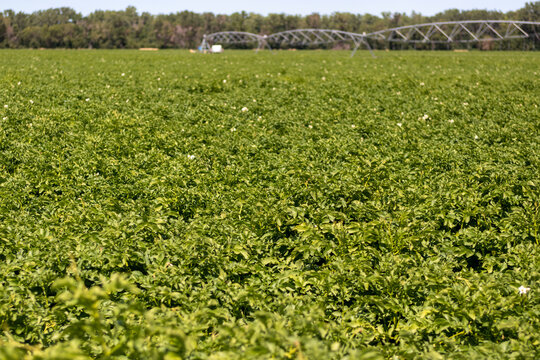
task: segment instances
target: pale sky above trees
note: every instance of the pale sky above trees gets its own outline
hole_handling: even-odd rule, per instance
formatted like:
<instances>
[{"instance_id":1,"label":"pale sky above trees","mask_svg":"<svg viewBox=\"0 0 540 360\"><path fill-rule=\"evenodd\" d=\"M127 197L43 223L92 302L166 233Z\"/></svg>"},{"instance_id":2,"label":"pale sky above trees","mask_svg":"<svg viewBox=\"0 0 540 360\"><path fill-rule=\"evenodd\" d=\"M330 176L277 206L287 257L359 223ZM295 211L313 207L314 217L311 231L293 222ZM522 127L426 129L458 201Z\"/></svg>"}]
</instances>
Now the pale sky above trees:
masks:
<instances>
[{"instance_id":1,"label":"pale sky above trees","mask_svg":"<svg viewBox=\"0 0 540 360\"><path fill-rule=\"evenodd\" d=\"M12 9L16 11L31 12L50 8L69 7L86 15L96 10L121 10L129 6L135 6L139 12L149 12L153 14L170 13L186 10L197 12L208 12L229 14L240 11L254 12L262 14L275 13L300 14L305 15L315 12L323 14L329 14L333 12L349 12L361 14L367 13L376 14L383 12L403 12L410 13L414 11L429 16L453 7L462 10L480 9L497 10L505 12L522 8L527 1L515 0L455 0L450 2L433 0L411 0L407 1L395 0L360 1L356 0L302 0L298 1L280 0L257 1L251 0L206 0L188 1L166 0L30 0L21 0L17 1L0 3L0 10Z\"/></svg>"}]
</instances>

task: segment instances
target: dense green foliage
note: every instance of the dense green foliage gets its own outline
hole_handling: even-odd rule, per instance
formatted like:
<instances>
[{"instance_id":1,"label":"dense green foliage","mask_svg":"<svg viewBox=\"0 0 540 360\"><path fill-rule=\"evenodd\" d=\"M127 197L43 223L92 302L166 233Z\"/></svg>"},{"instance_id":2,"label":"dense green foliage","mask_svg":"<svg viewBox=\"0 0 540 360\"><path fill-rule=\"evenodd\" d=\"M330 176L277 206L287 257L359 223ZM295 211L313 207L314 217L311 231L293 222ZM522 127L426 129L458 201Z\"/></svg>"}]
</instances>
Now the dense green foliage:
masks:
<instances>
[{"instance_id":1,"label":"dense green foliage","mask_svg":"<svg viewBox=\"0 0 540 360\"><path fill-rule=\"evenodd\" d=\"M446 358L534 359L540 357L540 257L539 248L540 160L539 53L382 53L375 60L364 51L351 58L348 52L227 52L221 55L190 54L182 51L147 53L131 51L20 51L0 51L0 358L17 359L25 356L40 359L128 358L132 359L275 358L313 359ZM531 289L519 294L520 285Z\"/></svg>"},{"instance_id":2,"label":"dense green foliage","mask_svg":"<svg viewBox=\"0 0 540 360\"><path fill-rule=\"evenodd\" d=\"M171 48L194 48L200 44L203 35L220 31L244 31L260 34L269 34L281 31L303 28L318 28L350 31L359 33L376 31L400 26L439 21L476 20L509 20L540 21L540 1L525 3L523 8L505 13L494 10L465 10L450 9L432 16L425 16L414 12L410 14L385 12L379 16L368 14L336 13L329 15L312 14L307 16L280 14L271 14L264 16L254 13L239 12L228 15L208 13L199 14L188 11L158 15L153 15L146 12L140 13L132 6L123 11L97 11L85 16L70 8L58 8L39 11L29 14L0 9L0 47L17 48L23 47L38 48L129 48L148 47ZM530 39L491 44L491 48L515 49L522 50L539 48L538 27L527 29L533 35ZM379 44L374 41L373 46L389 47L393 44Z\"/></svg>"}]
</instances>

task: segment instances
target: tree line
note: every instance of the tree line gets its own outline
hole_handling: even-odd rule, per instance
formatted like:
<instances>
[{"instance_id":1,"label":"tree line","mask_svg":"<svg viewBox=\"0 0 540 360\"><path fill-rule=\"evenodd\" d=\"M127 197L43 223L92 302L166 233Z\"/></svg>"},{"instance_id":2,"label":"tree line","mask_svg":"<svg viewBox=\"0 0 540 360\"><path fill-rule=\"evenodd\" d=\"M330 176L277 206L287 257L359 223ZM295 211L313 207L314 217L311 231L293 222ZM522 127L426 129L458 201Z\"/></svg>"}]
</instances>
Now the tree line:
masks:
<instances>
[{"instance_id":1,"label":"tree line","mask_svg":"<svg viewBox=\"0 0 540 360\"><path fill-rule=\"evenodd\" d=\"M129 7L121 11L95 11L85 16L68 7L55 8L37 11L30 14L8 10L0 11L0 48L138 48L143 47L168 48L196 48L205 34L221 31L244 31L259 34L269 34L281 31L303 28L319 28L340 30L359 33L376 31L394 27L428 22L487 19L504 20L540 21L540 1L527 3L519 10L506 12L483 10L473 10L463 11L452 9L428 17L414 11L410 14L383 12L380 16L368 14L358 14L339 12L328 15L314 13L306 16L281 14L269 14L265 16L256 13L238 12L228 15L185 11L168 14L153 15L147 12L138 13L135 7ZM517 49L522 46L520 42L512 42Z\"/></svg>"}]
</instances>

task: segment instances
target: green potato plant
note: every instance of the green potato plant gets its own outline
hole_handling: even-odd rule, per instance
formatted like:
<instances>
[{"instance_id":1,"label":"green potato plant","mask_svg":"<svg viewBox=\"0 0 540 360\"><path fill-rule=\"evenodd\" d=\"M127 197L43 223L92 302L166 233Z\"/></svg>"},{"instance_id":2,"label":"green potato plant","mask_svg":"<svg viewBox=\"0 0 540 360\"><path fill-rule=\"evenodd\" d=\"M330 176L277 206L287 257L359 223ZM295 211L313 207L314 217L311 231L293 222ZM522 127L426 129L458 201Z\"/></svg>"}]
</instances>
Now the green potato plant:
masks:
<instances>
[{"instance_id":1,"label":"green potato plant","mask_svg":"<svg viewBox=\"0 0 540 360\"><path fill-rule=\"evenodd\" d=\"M190 54L184 51L137 52L133 51L3 50L0 56L0 359L419 359L532 359L540 357L539 247L540 161L540 61L538 53L380 52L375 60L365 52L352 57L341 51L260 52L232 51L217 55Z\"/></svg>"}]
</instances>

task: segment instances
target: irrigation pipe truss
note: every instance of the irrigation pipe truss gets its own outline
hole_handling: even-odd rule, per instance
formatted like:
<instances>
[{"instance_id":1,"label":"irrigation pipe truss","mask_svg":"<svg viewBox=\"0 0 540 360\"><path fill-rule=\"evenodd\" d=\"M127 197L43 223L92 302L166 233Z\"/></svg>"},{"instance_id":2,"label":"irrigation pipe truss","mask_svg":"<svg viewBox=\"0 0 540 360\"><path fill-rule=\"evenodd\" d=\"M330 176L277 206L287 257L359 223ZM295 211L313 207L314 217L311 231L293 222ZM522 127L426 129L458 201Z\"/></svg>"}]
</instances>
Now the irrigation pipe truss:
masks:
<instances>
[{"instance_id":1,"label":"irrigation pipe truss","mask_svg":"<svg viewBox=\"0 0 540 360\"><path fill-rule=\"evenodd\" d=\"M304 29L290 30L267 35L260 35L246 32L232 31L219 32L204 35L200 49L204 51L210 50L212 44L242 44L257 43L257 51L264 48L278 47L282 45L293 46L308 46L344 42L352 43L354 47L351 56L353 56L358 48L363 45L374 55L368 40L404 43L466 43L484 41L496 41L534 37L540 39L536 29L540 22L495 20L474 20L472 21L460 21L438 22L404 26L367 33L360 34L338 30L320 29Z\"/></svg>"}]
</instances>

